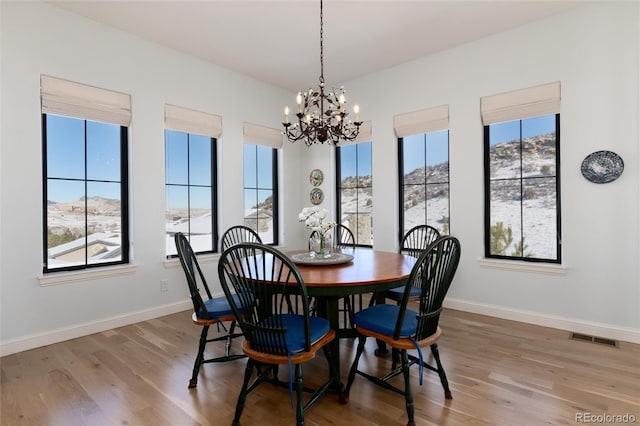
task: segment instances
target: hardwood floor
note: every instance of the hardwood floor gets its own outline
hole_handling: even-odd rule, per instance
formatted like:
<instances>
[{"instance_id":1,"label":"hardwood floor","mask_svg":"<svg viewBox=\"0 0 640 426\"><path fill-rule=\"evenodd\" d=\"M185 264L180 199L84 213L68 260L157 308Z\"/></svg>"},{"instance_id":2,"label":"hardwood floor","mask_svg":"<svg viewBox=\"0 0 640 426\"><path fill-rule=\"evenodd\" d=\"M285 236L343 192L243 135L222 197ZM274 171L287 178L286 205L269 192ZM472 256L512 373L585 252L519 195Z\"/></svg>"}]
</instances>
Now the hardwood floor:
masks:
<instances>
[{"instance_id":1,"label":"hardwood floor","mask_svg":"<svg viewBox=\"0 0 640 426\"><path fill-rule=\"evenodd\" d=\"M197 389L187 389L201 328L192 325L189 311L168 316L1 358L1 425L231 425L246 360L202 366ZM597 423L606 424L622 418L596 416L624 416L633 423L640 423L640 345L621 342L618 348L569 339L568 332L445 309L440 321L443 332L439 347L454 399L446 401L437 375L425 369L423 387L418 386L418 368L412 369L417 425L524 425ZM352 388L349 405L339 405L336 395L325 395L305 414L306 425L405 425L407 420L402 396L377 387L358 376ZM241 420L242 425L279 425L296 423L286 390L265 384L249 395ZM391 361L373 356L375 341L369 340L359 368L370 372L387 371ZM324 378L327 373L326 361L320 356L304 366L305 382L313 385L315 378ZM348 340L341 340L342 376L344 382L353 356L353 343ZM223 344L208 344L208 351L223 351Z\"/></svg>"}]
</instances>

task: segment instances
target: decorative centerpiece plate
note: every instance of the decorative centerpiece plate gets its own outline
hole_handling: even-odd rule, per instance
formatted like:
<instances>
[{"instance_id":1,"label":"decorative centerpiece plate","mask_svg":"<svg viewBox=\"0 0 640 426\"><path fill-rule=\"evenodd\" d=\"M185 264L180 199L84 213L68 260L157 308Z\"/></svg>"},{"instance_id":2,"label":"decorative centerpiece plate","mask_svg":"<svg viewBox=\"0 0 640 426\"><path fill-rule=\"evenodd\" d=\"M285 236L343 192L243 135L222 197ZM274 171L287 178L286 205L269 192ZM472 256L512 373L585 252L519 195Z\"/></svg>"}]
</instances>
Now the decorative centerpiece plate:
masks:
<instances>
[{"instance_id":1,"label":"decorative centerpiece plate","mask_svg":"<svg viewBox=\"0 0 640 426\"><path fill-rule=\"evenodd\" d=\"M315 255L315 253L308 252L300 253L289 255L295 264L302 265L320 266L329 265L333 265L351 262L354 258L353 255L337 252L332 253L327 257L323 257Z\"/></svg>"},{"instance_id":2,"label":"decorative centerpiece plate","mask_svg":"<svg viewBox=\"0 0 640 426\"><path fill-rule=\"evenodd\" d=\"M617 154L611 151L602 151L597 151L590 154L583 160L581 167L581 172L586 179L594 183L608 183L617 179L622 174L624 167L623 159Z\"/></svg>"}]
</instances>

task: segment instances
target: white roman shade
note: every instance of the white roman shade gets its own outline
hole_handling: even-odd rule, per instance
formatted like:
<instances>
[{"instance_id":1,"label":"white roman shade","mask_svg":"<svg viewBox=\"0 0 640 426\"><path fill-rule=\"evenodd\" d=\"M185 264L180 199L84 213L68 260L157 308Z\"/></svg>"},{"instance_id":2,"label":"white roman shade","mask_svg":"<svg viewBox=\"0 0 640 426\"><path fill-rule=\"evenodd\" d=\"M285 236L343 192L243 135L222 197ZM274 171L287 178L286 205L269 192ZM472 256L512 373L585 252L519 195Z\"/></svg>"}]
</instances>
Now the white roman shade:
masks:
<instances>
[{"instance_id":1,"label":"white roman shade","mask_svg":"<svg viewBox=\"0 0 640 426\"><path fill-rule=\"evenodd\" d=\"M281 148L283 144L283 136L281 131L274 129L258 125L245 122L243 126L244 143L266 146L277 149Z\"/></svg>"},{"instance_id":2,"label":"white roman shade","mask_svg":"<svg viewBox=\"0 0 640 426\"><path fill-rule=\"evenodd\" d=\"M131 98L129 94L121 93L47 76L41 74L41 93L42 113L59 115L125 126L129 126L131 119Z\"/></svg>"},{"instance_id":3,"label":"white roman shade","mask_svg":"<svg viewBox=\"0 0 640 426\"><path fill-rule=\"evenodd\" d=\"M337 144L337 146L342 146L359 143L364 142L368 142L372 141L372 121L366 121L361 124L358 135L354 140L350 141L342 141Z\"/></svg>"},{"instance_id":4,"label":"white roman shade","mask_svg":"<svg viewBox=\"0 0 640 426\"><path fill-rule=\"evenodd\" d=\"M167 129L217 138L221 137L222 131L222 118L221 116L182 107L166 104L165 107L165 128Z\"/></svg>"},{"instance_id":5,"label":"white roman shade","mask_svg":"<svg viewBox=\"0 0 640 426\"><path fill-rule=\"evenodd\" d=\"M481 97L481 112L483 125L488 125L496 123L516 120L551 114L560 113L560 81L542 85L485 97Z\"/></svg>"},{"instance_id":6,"label":"white roman shade","mask_svg":"<svg viewBox=\"0 0 640 426\"><path fill-rule=\"evenodd\" d=\"M394 129L397 137L402 137L449 129L449 105L442 105L414 112L396 115L394 117Z\"/></svg>"}]
</instances>

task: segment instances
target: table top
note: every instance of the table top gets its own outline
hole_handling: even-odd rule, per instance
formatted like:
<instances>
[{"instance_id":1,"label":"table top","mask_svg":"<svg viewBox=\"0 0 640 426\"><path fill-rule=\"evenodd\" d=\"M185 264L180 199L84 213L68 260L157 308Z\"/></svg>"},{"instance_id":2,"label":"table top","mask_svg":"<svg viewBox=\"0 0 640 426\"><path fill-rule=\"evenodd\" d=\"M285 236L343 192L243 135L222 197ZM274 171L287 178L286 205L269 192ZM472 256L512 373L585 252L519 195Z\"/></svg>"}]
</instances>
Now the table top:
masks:
<instances>
[{"instance_id":1,"label":"table top","mask_svg":"<svg viewBox=\"0 0 640 426\"><path fill-rule=\"evenodd\" d=\"M341 294L355 294L392 288L402 284L410 274L416 259L412 257L397 253L361 248L357 248L353 251L349 250L344 253L353 254L354 258L351 262L341 264L313 266L305 265L297 265L310 295L321 293L327 295L334 292ZM299 250L286 252L287 255L303 252Z\"/></svg>"}]
</instances>

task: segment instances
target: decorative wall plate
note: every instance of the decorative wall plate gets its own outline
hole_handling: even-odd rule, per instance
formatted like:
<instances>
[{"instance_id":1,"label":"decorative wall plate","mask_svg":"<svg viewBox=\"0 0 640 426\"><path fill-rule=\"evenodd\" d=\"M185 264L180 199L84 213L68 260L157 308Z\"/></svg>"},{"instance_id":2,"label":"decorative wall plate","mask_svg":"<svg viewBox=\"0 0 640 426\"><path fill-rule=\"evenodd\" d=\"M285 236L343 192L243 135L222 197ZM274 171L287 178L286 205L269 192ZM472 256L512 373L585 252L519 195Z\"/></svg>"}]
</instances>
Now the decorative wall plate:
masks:
<instances>
[{"instance_id":1,"label":"decorative wall plate","mask_svg":"<svg viewBox=\"0 0 640 426\"><path fill-rule=\"evenodd\" d=\"M581 171L584 177L591 182L600 184L614 181L623 173L624 165L622 158L617 154L611 151L602 150L604 151L597 151L590 154L583 160L581 167Z\"/></svg>"},{"instance_id":2,"label":"decorative wall plate","mask_svg":"<svg viewBox=\"0 0 640 426\"><path fill-rule=\"evenodd\" d=\"M317 205L321 204L324 198L324 196L323 191L319 188L313 188L310 193L310 201L313 205Z\"/></svg>"},{"instance_id":3,"label":"decorative wall plate","mask_svg":"<svg viewBox=\"0 0 640 426\"><path fill-rule=\"evenodd\" d=\"M315 169L311 171L309 179L310 179L310 183L315 187L319 186L323 181L323 172L319 169Z\"/></svg>"}]
</instances>

